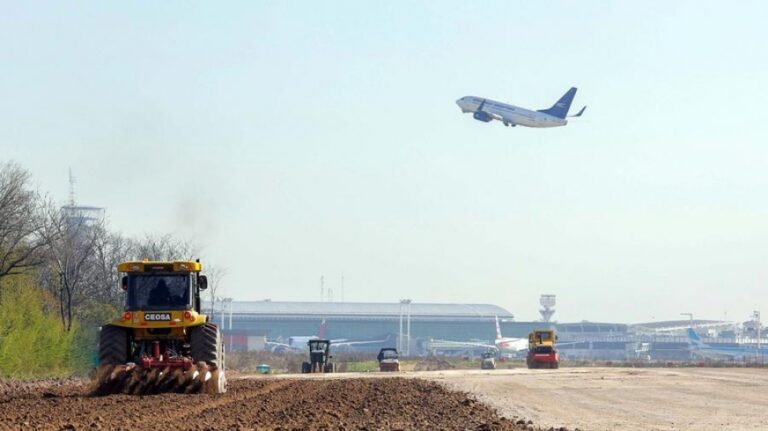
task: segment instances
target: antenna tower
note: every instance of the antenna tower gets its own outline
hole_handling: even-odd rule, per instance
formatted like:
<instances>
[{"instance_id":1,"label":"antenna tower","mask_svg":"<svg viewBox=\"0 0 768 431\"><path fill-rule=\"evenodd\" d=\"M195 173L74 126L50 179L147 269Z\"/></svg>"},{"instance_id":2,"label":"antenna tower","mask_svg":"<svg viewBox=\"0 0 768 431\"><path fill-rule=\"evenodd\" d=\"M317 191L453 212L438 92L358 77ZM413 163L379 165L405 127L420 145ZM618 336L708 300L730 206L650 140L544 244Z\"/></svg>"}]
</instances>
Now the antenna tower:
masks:
<instances>
[{"instance_id":1,"label":"antenna tower","mask_svg":"<svg viewBox=\"0 0 768 431\"><path fill-rule=\"evenodd\" d=\"M71 166L69 169L69 205L72 207L76 206L75 205L75 178L72 171Z\"/></svg>"},{"instance_id":2,"label":"antenna tower","mask_svg":"<svg viewBox=\"0 0 768 431\"><path fill-rule=\"evenodd\" d=\"M325 295L324 280L324 276L321 275L320 280L321 298L321 302L324 302L325 300Z\"/></svg>"}]
</instances>

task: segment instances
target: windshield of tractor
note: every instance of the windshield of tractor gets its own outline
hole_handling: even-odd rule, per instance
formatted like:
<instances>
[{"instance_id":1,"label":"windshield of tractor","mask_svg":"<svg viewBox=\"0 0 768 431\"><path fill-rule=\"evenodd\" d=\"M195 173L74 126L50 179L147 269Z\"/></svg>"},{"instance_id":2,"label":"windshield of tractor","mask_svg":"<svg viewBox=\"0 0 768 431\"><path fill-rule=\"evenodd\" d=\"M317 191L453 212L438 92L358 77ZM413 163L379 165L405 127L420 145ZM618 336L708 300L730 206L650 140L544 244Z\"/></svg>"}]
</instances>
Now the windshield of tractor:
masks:
<instances>
[{"instance_id":1,"label":"windshield of tractor","mask_svg":"<svg viewBox=\"0 0 768 431\"><path fill-rule=\"evenodd\" d=\"M396 350L391 350L387 349L389 350L381 350L380 353L380 360L383 359L398 359L398 354Z\"/></svg>"},{"instance_id":2,"label":"windshield of tractor","mask_svg":"<svg viewBox=\"0 0 768 431\"><path fill-rule=\"evenodd\" d=\"M155 274L142 275L128 275L128 310L178 310L190 308L191 280L189 274Z\"/></svg>"}]
</instances>

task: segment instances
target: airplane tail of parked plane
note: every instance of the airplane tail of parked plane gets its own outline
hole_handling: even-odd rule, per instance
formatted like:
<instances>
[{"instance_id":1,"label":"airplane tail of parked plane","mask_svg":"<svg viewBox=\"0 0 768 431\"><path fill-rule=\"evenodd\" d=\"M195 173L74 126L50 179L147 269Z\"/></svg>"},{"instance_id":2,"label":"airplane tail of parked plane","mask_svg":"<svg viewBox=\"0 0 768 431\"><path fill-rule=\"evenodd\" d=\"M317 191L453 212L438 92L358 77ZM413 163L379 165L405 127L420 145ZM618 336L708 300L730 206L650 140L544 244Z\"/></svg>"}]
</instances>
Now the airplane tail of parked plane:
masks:
<instances>
[{"instance_id":1,"label":"airplane tail of parked plane","mask_svg":"<svg viewBox=\"0 0 768 431\"><path fill-rule=\"evenodd\" d=\"M550 108L545 110L541 110L537 111L562 119L566 118L572 102L577 90L577 87L572 87ZM583 109L575 116L579 116L583 113L584 109Z\"/></svg>"},{"instance_id":2,"label":"airplane tail of parked plane","mask_svg":"<svg viewBox=\"0 0 768 431\"><path fill-rule=\"evenodd\" d=\"M498 340L502 338L499 321L497 316L495 316L496 332L496 339Z\"/></svg>"},{"instance_id":3,"label":"airplane tail of parked plane","mask_svg":"<svg viewBox=\"0 0 768 431\"><path fill-rule=\"evenodd\" d=\"M689 340L689 342L693 349L697 350L703 347L708 347L704 344L699 335L695 332L693 328L689 328L687 329L687 333Z\"/></svg>"},{"instance_id":4,"label":"airplane tail of parked plane","mask_svg":"<svg viewBox=\"0 0 768 431\"><path fill-rule=\"evenodd\" d=\"M318 333L318 337L321 339L325 339L326 335L326 323L325 318L322 318L319 329Z\"/></svg>"}]
</instances>

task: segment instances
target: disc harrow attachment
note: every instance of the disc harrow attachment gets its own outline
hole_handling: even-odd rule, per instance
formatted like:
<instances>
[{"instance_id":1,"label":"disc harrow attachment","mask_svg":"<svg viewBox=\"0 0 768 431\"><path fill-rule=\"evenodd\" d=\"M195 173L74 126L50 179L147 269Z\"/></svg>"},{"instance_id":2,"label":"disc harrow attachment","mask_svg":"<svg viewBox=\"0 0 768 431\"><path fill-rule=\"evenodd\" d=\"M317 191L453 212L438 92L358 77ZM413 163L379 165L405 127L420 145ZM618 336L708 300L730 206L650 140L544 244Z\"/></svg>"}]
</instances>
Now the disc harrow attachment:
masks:
<instances>
[{"instance_id":1,"label":"disc harrow attachment","mask_svg":"<svg viewBox=\"0 0 768 431\"><path fill-rule=\"evenodd\" d=\"M100 396L119 394L134 395L150 395L168 393L199 394L199 393L212 394L224 393L226 386L226 380L224 371L214 366L210 366L204 362L198 362L189 369L177 368L146 368L134 364L120 365L106 365L99 367L91 389L91 395Z\"/></svg>"}]
</instances>

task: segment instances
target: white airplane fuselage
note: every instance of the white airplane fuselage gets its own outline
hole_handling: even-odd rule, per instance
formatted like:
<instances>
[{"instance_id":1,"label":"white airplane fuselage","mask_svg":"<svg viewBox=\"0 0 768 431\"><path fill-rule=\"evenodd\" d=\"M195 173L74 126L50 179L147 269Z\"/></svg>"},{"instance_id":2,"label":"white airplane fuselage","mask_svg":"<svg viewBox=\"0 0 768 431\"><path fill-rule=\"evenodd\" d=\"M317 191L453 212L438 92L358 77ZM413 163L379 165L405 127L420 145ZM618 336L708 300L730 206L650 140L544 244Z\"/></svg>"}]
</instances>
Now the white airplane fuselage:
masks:
<instances>
[{"instance_id":1,"label":"white airplane fuselage","mask_svg":"<svg viewBox=\"0 0 768 431\"><path fill-rule=\"evenodd\" d=\"M523 338L500 338L495 340L495 345L500 351L505 352L517 352L529 349L528 348L528 340Z\"/></svg>"},{"instance_id":2,"label":"white airplane fuselage","mask_svg":"<svg viewBox=\"0 0 768 431\"><path fill-rule=\"evenodd\" d=\"M515 353L528 349L528 339L524 338L519 338L505 337L502 335L498 317L496 315L495 320L496 338L494 343L497 349L502 352Z\"/></svg>"},{"instance_id":3,"label":"white airplane fuselage","mask_svg":"<svg viewBox=\"0 0 768 431\"><path fill-rule=\"evenodd\" d=\"M565 126L568 122L566 119L553 116L542 112L534 111L516 106L488 99L472 96L465 96L455 102L461 109L463 113L473 113L476 119L487 122L493 120L502 121L505 125L512 126L518 125L528 127L541 128ZM487 116L480 114L482 113L488 114ZM479 109L482 103L482 110Z\"/></svg>"}]
</instances>

